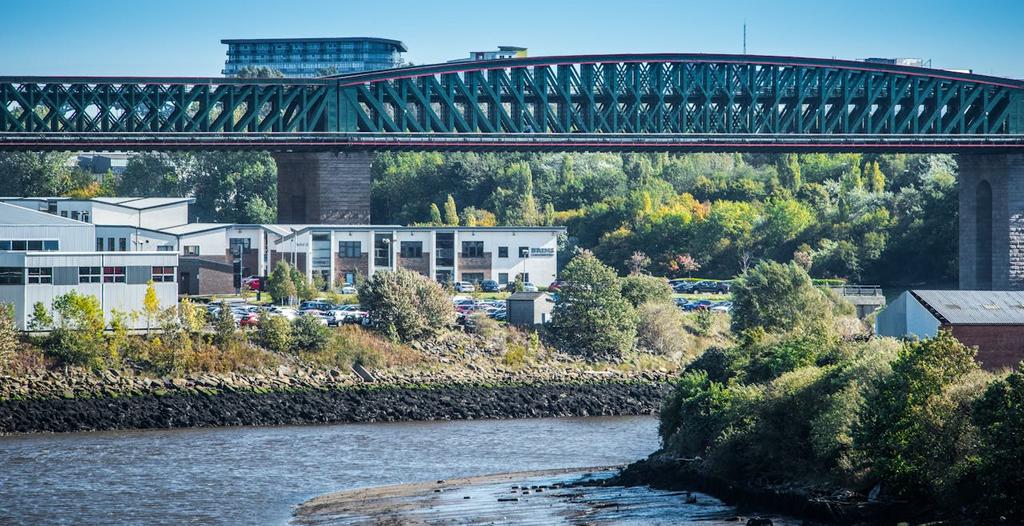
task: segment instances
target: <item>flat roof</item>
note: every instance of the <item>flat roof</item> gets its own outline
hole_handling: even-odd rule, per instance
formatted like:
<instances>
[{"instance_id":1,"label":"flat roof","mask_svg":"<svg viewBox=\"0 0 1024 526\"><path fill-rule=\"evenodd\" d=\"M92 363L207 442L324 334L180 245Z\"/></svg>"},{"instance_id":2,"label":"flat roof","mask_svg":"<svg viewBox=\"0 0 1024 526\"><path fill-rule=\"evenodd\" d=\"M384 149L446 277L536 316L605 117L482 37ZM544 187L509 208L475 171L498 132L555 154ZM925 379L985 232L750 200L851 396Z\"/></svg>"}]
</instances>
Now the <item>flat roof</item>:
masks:
<instances>
[{"instance_id":1,"label":"flat roof","mask_svg":"<svg viewBox=\"0 0 1024 526\"><path fill-rule=\"evenodd\" d=\"M367 41L383 43L393 45L399 48L404 52L408 51L407 47L402 41L377 37L323 37L303 38L261 38L239 39L222 39L220 43L229 45L233 44L279 43L302 42L350 42Z\"/></svg>"},{"instance_id":2,"label":"flat roof","mask_svg":"<svg viewBox=\"0 0 1024 526\"><path fill-rule=\"evenodd\" d=\"M48 197L0 197L0 201L30 201L47 202L52 201L75 202L91 202L104 204L138 210L143 210L183 203L191 204L195 202L195 198L185 197L98 197L86 199L58 196L50 196Z\"/></svg>"},{"instance_id":3,"label":"flat roof","mask_svg":"<svg viewBox=\"0 0 1024 526\"><path fill-rule=\"evenodd\" d=\"M80 221L17 205L0 202L0 226L48 226L93 227L91 224Z\"/></svg>"},{"instance_id":4,"label":"flat roof","mask_svg":"<svg viewBox=\"0 0 1024 526\"><path fill-rule=\"evenodd\" d=\"M1024 291L988 291L966 290L911 290L911 294L938 318L940 322L955 325L1015 325L1024 324Z\"/></svg>"}]
</instances>

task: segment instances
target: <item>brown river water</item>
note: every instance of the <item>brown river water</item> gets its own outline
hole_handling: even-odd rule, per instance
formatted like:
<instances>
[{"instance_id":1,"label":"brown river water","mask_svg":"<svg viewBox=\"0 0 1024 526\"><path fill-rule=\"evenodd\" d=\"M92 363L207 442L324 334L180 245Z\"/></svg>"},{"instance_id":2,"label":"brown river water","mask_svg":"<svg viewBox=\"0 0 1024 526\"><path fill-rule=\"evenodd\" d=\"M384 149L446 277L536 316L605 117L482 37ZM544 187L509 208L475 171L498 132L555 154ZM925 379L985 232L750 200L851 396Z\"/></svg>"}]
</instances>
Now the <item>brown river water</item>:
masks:
<instances>
[{"instance_id":1,"label":"brown river water","mask_svg":"<svg viewBox=\"0 0 1024 526\"><path fill-rule=\"evenodd\" d=\"M346 490L507 472L623 464L643 457L658 447L656 418L643 416L354 424L262 428L250 427L28 435L0 437L0 524L225 524L284 525L292 521L295 507L319 495ZM701 517L700 524L719 523L715 518L734 514L730 508L706 499L701 500L701 514L689 509L681 498L670 496L659 501L670 517ZM633 488L618 494L600 493L595 498L649 498L650 490ZM688 523L692 521L656 520L648 514L643 523ZM322 517L327 524L347 524L345 519ZM515 523L515 513L500 523Z\"/></svg>"}]
</instances>

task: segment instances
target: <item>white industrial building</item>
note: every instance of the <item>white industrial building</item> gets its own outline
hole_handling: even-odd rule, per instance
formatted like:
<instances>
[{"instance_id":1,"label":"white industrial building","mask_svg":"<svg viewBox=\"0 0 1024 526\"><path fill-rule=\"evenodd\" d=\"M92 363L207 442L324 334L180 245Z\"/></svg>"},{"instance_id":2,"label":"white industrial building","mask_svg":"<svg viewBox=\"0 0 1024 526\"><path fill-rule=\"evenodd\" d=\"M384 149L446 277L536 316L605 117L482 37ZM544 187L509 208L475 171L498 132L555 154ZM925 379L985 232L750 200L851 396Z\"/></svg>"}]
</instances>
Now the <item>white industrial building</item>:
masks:
<instances>
[{"instance_id":1,"label":"white industrial building","mask_svg":"<svg viewBox=\"0 0 1024 526\"><path fill-rule=\"evenodd\" d=\"M58 197L33 198L0 198L0 202L31 210L41 216L63 221L56 228L76 229L76 250L104 253L156 252L177 254L176 273L177 293L184 295L227 294L237 292L243 277L269 275L276 260L288 261L311 278L320 274L332 288L354 282L357 276L368 277L378 271L406 268L441 281L470 281L494 280L503 285L520 277L543 287L555 280L557 244L563 227L406 227L395 225L283 225L188 223L190 198L108 198L78 199ZM0 224L9 222L0 215Z\"/></svg>"},{"instance_id":2,"label":"white industrial building","mask_svg":"<svg viewBox=\"0 0 1024 526\"><path fill-rule=\"evenodd\" d=\"M168 307L177 303L176 277L178 261L177 252L137 251L96 251L97 228L92 224L35 209L0 203L0 303L13 304L17 326L23 330L27 327L34 304L41 301L48 309L55 298L73 290L98 298L108 319L114 309L127 312L142 310L147 284L152 279L160 303Z\"/></svg>"}]
</instances>

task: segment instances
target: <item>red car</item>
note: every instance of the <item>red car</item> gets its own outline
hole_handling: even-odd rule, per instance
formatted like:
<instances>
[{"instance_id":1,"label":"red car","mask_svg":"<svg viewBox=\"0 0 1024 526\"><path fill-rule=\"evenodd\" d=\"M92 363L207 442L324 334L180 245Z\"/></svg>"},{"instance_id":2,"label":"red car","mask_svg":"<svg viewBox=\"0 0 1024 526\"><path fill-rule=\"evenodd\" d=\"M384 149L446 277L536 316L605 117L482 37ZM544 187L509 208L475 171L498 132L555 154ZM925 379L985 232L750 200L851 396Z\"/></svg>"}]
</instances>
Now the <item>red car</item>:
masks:
<instances>
[{"instance_id":1,"label":"red car","mask_svg":"<svg viewBox=\"0 0 1024 526\"><path fill-rule=\"evenodd\" d=\"M561 288L564 283L564 281L560 280L556 280L549 285L548 290L550 292L557 292Z\"/></svg>"},{"instance_id":2,"label":"red car","mask_svg":"<svg viewBox=\"0 0 1024 526\"><path fill-rule=\"evenodd\" d=\"M247 287L249 290L256 291L260 290L260 286L261 284L259 276L251 276L246 278L243 278L241 282L243 287Z\"/></svg>"},{"instance_id":3,"label":"red car","mask_svg":"<svg viewBox=\"0 0 1024 526\"><path fill-rule=\"evenodd\" d=\"M239 321L239 327L256 327L259 323L259 314L255 312L251 312L242 316Z\"/></svg>"}]
</instances>

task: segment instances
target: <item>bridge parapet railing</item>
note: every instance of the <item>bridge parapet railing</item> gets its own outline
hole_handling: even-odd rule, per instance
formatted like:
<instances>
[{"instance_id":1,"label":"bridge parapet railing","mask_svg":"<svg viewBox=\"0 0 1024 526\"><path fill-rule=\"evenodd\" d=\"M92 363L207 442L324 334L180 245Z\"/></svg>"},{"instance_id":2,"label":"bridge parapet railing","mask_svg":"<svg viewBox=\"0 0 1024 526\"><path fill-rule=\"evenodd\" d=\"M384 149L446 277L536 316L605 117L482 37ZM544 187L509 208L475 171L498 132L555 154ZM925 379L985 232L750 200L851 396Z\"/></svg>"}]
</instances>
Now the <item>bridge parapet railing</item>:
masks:
<instances>
[{"instance_id":1,"label":"bridge parapet railing","mask_svg":"<svg viewBox=\"0 0 1024 526\"><path fill-rule=\"evenodd\" d=\"M883 296L883 292L880 286L876 285L844 285L842 286L829 287L835 292L843 296L856 296L860 297L869 296Z\"/></svg>"}]
</instances>

